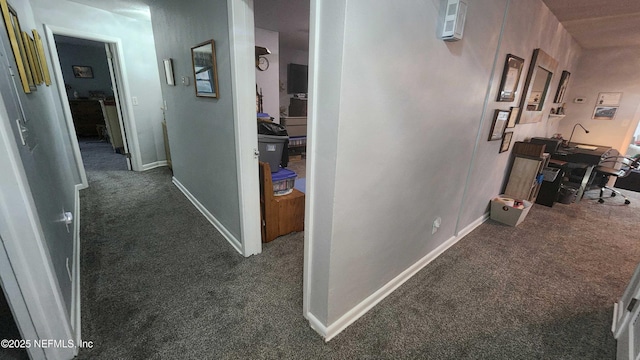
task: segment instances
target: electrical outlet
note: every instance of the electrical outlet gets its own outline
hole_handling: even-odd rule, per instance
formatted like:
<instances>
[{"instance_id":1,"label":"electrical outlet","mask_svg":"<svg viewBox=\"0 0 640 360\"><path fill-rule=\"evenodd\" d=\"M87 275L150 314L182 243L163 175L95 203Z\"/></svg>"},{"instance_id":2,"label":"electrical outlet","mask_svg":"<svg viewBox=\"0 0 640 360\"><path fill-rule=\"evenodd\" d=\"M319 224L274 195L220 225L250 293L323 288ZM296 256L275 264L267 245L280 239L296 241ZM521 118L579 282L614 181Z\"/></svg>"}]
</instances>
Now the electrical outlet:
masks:
<instances>
[{"instance_id":1,"label":"electrical outlet","mask_svg":"<svg viewBox=\"0 0 640 360\"><path fill-rule=\"evenodd\" d=\"M433 221L432 230L432 234L435 234L438 230L441 225L442 221L443 220L439 217L435 217L437 218Z\"/></svg>"}]
</instances>

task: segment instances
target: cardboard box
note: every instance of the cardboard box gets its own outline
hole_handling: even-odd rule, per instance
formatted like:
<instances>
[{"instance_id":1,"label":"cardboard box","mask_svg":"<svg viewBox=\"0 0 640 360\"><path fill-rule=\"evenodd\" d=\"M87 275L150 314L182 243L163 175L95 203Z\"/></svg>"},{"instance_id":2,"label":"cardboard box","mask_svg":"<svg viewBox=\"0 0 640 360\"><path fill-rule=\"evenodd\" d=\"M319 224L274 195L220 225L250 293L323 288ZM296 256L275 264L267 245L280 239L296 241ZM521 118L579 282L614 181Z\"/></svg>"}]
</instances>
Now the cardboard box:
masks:
<instances>
[{"instance_id":1,"label":"cardboard box","mask_svg":"<svg viewBox=\"0 0 640 360\"><path fill-rule=\"evenodd\" d=\"M495 198L491 200L491 206L490 217L491 219L505 224L511 226L516 226L522 222L526 217L532 206L531 202L524 200L522 200L524 204L524 209L519 209L506 205L500 201L496 201ZM501 195L497 197L510 197L507 195Z\"/></svg>"}]
</instances>

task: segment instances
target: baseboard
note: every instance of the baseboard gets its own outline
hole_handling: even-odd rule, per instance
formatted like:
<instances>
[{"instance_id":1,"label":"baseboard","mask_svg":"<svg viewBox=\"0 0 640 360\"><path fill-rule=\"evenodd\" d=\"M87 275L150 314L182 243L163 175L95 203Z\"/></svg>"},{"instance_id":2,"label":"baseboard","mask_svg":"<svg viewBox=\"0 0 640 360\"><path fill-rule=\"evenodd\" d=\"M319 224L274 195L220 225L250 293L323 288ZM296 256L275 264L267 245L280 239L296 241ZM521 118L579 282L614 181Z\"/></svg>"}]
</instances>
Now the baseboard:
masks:
<instances>
[{"instance_id":1,"label":"baseboard","mask_svg":"<svg viewBox=\"0 0 640 360\"><path fill-rule=\"evenodd\" d=\"M459 237L463 237L470 233L476 228L481 225L488 220L490 216L490 212L486 212L486 213L458 232L457 235Z\"/></svg>"},{"instance_id":2,"label":"baseboard","mask_svg":"<svg viewBox=\"0 0 640 360\"><path fill-rule=\"evenodd\" d=\"M153 169L164 166L168 166L168 161L166 160L160 160L162 161L158 161L142 165L142 171L145 171Z\"/></svg>"},{"instance_id":3,"label":"baseboard","mask_svg":"<svg viewBox=\"0 0 640 360\"><path fill-rule=\"evenodd\" d=\"M324 326L312 313L307 313L307 318L312 328L322 336L327 342L337 335L367 312L412 277L419 271L439 256L469 233L488 219L488 214L485 214L458 233L458 236L453 236L405 270L400 274L357 305L329 326Z\"/></svg>"},{"instance_id":4,"label":"baseboard","mask_svg":"<svg viewBox=\"0 0 640 360\"><path fill-rule=\"evenodd\" d=\"M73 279L72 284L71 320L71 325L75 343L80 343L81 339L81 297L80 274L80 224L81 220L80 205L80 190L86 188L81 184L75 185L74 196L74 212L73 235L73 264L72 275ZM76 356L79 350L80 349L75 349Z\"/></svg>"},{"instance_id":5,"label":"baseboard","mask_svg":"<svg viewBox=\"0 0 640 360\"><path fill-rule=\"evenodd\" d=\"M192 203L204 216L223 236L240 254L244 256L242 249L242 245L240 241L218 220L185 188L180 182L173 176L172 181L176 186Z\"/></svg>"},{"instance_id":6,"label":"baseboard","mask_svg":"<svg viewBox=\"0 0 640 360\"><path fill-rule=\"evenodd\" d=\"M614 338L618 338L615 336L616 334L617 325L618 317L618 310L619 304L616 302L613 307L613 314L612 325L611 330L613 334L614 334Z\"/></svg>"}]
</instances>

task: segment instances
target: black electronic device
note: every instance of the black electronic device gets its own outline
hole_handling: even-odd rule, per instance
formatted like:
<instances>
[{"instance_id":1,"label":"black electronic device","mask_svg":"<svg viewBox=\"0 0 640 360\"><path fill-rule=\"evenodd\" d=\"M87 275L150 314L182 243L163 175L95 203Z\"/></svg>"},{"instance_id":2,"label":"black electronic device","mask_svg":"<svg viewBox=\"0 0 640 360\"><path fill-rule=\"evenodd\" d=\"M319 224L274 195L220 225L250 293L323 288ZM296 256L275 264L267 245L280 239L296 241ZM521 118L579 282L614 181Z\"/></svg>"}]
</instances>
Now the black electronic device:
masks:
<instances>
[{"instance_id":1,"label":"black electronic device","mask_svg":"<svg viewBox=\"0 0 640 360\"><path fill-rule=\"evenodd\" d=\"M304 65L289 63L287 69L287 93L289 94L308 93L308 66Z\"/></svg>"}]
</instances>

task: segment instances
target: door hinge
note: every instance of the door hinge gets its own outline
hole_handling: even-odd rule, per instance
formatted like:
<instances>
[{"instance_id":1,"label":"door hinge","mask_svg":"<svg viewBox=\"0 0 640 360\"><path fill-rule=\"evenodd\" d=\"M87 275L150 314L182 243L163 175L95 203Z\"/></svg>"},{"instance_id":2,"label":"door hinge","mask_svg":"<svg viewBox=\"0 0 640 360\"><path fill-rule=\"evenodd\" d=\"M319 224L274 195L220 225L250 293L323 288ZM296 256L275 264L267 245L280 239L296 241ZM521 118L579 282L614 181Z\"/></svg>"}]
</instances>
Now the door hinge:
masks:
<instances>
[{"instance_id":1,"label":"door hinge","mask_svg":"<svg viewBox=\"0 0 640 360\"><path fill-rule=\"evenodd\" d=\"M128 159L131 159L132 158L131 153L124 153L123 155Z\"/></svg>"},{"instance_id":2,"label":"door hinge","mask_svg":"<svg viewBox=\"0 0 640 360\"><path fill-rule=\"evenodd\" d=\"M260 154L259 150L255 148L254 149L254 158L258 158Z\"/></svg>"}]
</instances>

